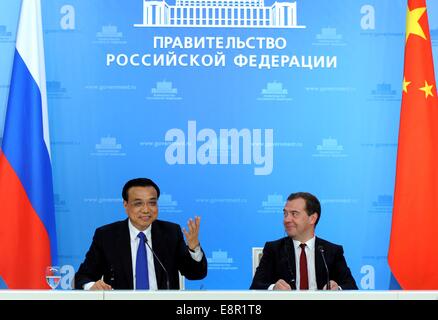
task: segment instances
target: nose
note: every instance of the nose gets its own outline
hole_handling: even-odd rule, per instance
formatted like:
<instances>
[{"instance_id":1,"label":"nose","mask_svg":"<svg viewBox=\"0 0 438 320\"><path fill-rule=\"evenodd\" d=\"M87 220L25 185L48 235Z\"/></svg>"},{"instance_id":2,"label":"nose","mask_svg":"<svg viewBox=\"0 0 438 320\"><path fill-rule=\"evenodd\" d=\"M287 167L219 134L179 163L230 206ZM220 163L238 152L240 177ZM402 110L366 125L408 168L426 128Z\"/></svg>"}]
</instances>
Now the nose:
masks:
<instances>
[{"instance_id":1,"label":"nose","mask_svg":"<svg viewBox=\"0 0 438 320\"><path fill-rule=\"evenodd\" d=\"M141 207L140 211L143 213L148 213L149 211L149 207L146 203Z\"/></svg>"}]
</instances>

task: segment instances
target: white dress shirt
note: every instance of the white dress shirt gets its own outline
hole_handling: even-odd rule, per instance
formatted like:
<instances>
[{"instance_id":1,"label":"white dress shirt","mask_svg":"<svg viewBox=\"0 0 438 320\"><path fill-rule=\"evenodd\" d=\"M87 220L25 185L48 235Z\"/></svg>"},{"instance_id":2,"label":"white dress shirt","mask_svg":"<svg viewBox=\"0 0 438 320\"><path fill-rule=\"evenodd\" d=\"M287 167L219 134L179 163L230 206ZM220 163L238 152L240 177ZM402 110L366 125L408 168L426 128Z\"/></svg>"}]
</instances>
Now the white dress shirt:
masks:
<instances>
[{"instance_id":1,"label":"white dress shirt","mask_svg":"<svg viewBox=\"0 0 438 320\"><path fill-rule=\"evenodd\" d=\"M309 290L317 290L316 274L315 267L315 237L314 237L304 243L306 244L305 250L307 261L308 278ZM302 250L300 246L301 242L299 241L293 240L296 266L296 284L297 290L299 290L300 278L300 260L301 250Z\"/></svg>"},{"instance_id":2,"label":"white dress shirt","mask_svg":"<svg viewBox=\"0 0 438 320\"><path fill-rule=\"evenodd\" d=\"M132 262L133 282L133 289L136 290L136 260L138 248L140 241L138 235L140 231L133 226L130 220L128 220L129 229L130 237L130 242ZM158 290L156 276L155 272L154 259L153 254L147 244L145 244L147 254L148 272L149 286L149 290ZM146 230L142 231L145 235L149 246L153 248L151 237L151 224Z\"/></svg>"}]
</instances>

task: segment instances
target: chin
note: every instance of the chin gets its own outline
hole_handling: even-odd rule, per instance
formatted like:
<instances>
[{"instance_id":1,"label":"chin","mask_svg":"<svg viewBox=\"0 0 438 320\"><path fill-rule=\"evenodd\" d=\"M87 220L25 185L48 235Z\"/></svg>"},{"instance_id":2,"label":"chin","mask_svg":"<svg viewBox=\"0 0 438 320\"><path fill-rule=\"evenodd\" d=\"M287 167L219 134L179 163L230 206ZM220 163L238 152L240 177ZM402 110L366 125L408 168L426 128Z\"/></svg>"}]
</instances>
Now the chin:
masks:
<instances>
[{"instance_id":1,"label":"chin","mask_svg":"<svg viewBox=\"0 0 438 320\"><path fill-rule=\"evenodd\" d=\"M297 234L294 232L286 231L286 232L289 237L293 237Z\"/></svg>"},{"instance_id":2,"label":"chin","mask_svg":"<svg viewBox=\"0 0 438 320\"><path fill-rule=\"evenodd\" d=\"M143 229L147 229L149 227L150 223L145 223L143 222L139 224Z\"/></svg>"}]
</instances>

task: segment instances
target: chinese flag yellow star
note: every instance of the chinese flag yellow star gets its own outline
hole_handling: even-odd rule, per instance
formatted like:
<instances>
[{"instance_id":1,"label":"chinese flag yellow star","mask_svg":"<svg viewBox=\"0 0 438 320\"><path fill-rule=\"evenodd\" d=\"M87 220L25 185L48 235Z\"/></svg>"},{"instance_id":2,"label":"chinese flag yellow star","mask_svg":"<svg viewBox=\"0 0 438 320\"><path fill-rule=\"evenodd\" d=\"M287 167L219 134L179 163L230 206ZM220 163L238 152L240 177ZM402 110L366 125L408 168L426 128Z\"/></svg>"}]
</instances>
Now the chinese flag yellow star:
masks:
<instances>
[{"instance_id":1,"label":"chinese flag yellow star","mask_svg":"<svg viewBox=\"0 0 438 320\"><path fill-rule=\"evenodd\" d=\"M428 81L425 81L425 86L418 89L425 92L425 98L428 98L429 94L431 96L433 96L432 90L433 86L434 85L430 85L426 82Z\"/></svg>"},{"instance_id":2,"label":"chinese flag yellow star","mask_svg":"<svg viewBox=\"0 0 438 320\"><path fill-rule=\"evenodd\" d=\"M411 83L410 81L406 81L405 77L404 76L403 83L403 90L406 94L407 93L407 89L408 85L412 84Z\"/></svg>"},{"instance_id":3,"label":"chinese flag yellow star","mask_svg":"<svg viewBox=\"0 0 438 320\"><path fill-rule=\"evenodd\" d=\"M420 19L426 10L425 6L420 8L418 8L411 10L410 11L408 7L406 22L406 42L409 36L409 35L414 34L419 36L424 39L427 39L421 26L419 22Z\"/></svg>"}]
</instances>

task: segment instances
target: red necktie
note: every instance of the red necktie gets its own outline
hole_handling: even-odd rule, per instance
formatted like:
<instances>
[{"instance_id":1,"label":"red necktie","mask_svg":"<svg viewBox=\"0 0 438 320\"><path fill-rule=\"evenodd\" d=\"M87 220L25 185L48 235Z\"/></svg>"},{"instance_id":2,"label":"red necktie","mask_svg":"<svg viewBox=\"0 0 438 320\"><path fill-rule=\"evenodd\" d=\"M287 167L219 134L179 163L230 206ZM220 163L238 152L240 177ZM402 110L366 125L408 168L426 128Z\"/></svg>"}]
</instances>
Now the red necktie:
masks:
<instances>
[{"instance_id":1,"label":"red necktie","mask_svg":"<svg viewBox=\"0 0 438 320\"><path fill-rule=\"evenodd\" d=\"M300 260L300 290L308 290L309 286L308 285L308 279L307 260L305 250L306 245L307 244L304 243L300 244L301 249Z\"/></svg>"}]
</instances>

